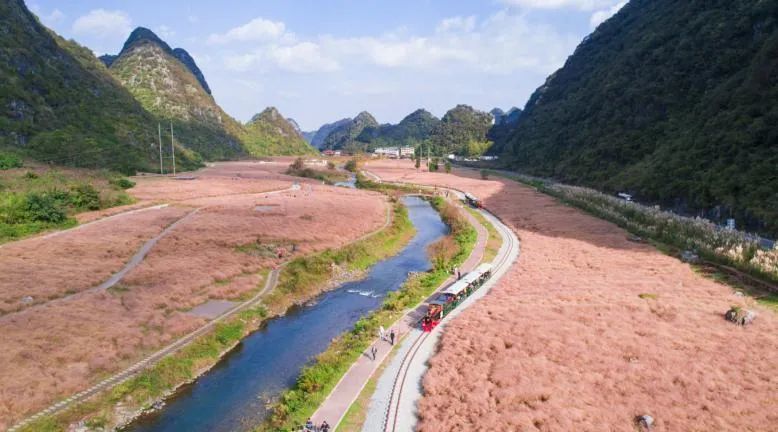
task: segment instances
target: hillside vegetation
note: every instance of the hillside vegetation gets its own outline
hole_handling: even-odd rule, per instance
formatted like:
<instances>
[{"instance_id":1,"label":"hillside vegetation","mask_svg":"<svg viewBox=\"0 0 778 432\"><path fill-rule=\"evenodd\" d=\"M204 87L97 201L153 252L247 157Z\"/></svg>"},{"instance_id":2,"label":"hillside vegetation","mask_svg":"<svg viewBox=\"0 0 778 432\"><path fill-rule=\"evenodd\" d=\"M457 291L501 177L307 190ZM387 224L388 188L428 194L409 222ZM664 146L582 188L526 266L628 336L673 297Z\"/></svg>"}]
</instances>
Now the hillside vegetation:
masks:
<instances>
[{"instance_id":1,"label":"hillside vegetation","mask_svg":"<svg viewBox=\"0 0 778 432\"><path fill-rule=\"evenodd\" d=\"M73 169L53 169L40 165L36 166L14 168L0 170L0 243L18 239L47 229L68 227L77 224L72 216L81 212L101 209L130 203L132 199L124 190L133 186L133 181L106 170Z\"/></svg>"},{"instance_id":2,"label":"hillside vegetation","mask_svg":"<svg viewBox=\"0 0 778 432\"><path fill-rule=\"evenodd\" d=\"M155 165L155 152L150 150L148 143L156 141L156 120L123 88L108 74L104 66L85 48L71 41L66 41L42 26L21 0L2 0L0 4L0 75L0 106L4 107L0 115L0 147L17 149L24 154L41 160L59 164L108 167L126 172L149 168ZM187 160L182 157L181 164L186 166Z\"/></svg>"},{"instance_id":3,"label":"hillside vegetation","mask_svg":"<svg viewBox=\"0 0 778 432\"><path fill-rule=\"evenodd\" d=\"M491 145L486 135L492 126L492 114L476 110L468 105L458 105L446 113L442 119L437 118L424 109L419 109L410 114L397 124L378 124L374 117L367 112L363 112L353 119L344 119L334 123L325 125L315 134L312 143L322 148L343 149L350 151L372 151L378 147L408 146L415 147L424 147L425 155L428 148L433 155L444 155L452 153L468 156L482 155Z\"/></svg>"},{"instance_id":4,"label":"hillside vegetation","mask_svg":"<svg viewBox=\"0 0 778 432\"><path fill-rule=\"evenodd\" d=\"M530 99L514 132L501 144L512 169L613 192L622 190L631 192L641 200L659 202L682 212L703 214L715 220L735 216L740 226L774 235L778 235L778 89L778 3L755 0L732 1L722 0L701 1L633 0L613 17L599 26L595 32L584 40L562 68L548 78Z\"/></svg>"},{"instance_id":5,"label":"hillside vegetation","mask_svg":"<svg viewBox=\"0 0 778 432\"><path fill-rule=\"evenodd\" d=\"M176 57L172 49L148 29L139 28L132 32L120 54L110 62L110 73L124 85L147 110L161 118L172 120L174 125L174 136L188 148L208 159L226 159L245 154L239 139L243 127L222 110L188 67Z\"/></svg>"},{"instance_id":6,"label":"hillside vegetation","mask_svg":"<svg viewBox=\"0 0 778 432\"><path fill-rule=\"evenodd\" d=\"M270 107L255 116L245 126L245 132L242 136L247 151L252 154L293 155L313 154L318 153L303 138L298 128L294 124L284 117L274 107Z\"/></svg>"}]
</instances>

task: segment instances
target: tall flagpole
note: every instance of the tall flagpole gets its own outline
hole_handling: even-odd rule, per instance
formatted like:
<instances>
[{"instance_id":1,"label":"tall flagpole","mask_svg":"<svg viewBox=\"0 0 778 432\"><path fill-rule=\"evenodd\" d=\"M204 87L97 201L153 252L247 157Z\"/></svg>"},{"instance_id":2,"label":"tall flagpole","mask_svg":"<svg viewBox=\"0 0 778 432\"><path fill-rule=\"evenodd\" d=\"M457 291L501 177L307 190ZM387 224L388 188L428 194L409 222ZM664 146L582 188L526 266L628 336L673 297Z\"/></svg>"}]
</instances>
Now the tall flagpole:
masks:
<instances>
[{"instance_id":1,"label":"tall flagpole","mask_svg":"<svg viewBox=\"0 0 778 432\"><path fill-rule=\"evenodd\" d=\"M160 174L162 175L164 174L163 165L162 149L161 130L161 123L158 123L158 127L159 147L159 156L160 170Z\"/></svg>"},{"instance_id":2,"label":"tall flagpole","mask_svg":"<svg viewBox=\"0 0 778 432\"><path fill-rule=\"evenodd\" d=\"M172 152L173 170L173 174L175 177L176 173L175 154L175 150L173 140L173 130L172 119L170 124L171 130L171 148Z\"/></svg>"}]
</instances>

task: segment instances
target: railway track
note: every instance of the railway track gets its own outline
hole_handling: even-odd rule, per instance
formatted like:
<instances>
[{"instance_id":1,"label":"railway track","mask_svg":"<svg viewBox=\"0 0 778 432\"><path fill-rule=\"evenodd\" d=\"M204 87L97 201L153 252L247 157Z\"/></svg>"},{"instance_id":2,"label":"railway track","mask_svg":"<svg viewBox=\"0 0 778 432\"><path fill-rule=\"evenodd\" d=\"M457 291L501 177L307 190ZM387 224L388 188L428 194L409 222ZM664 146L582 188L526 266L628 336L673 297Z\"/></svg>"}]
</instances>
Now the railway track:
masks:
<instances>
[{"instance_id":1,"label":"railway track","mask_svg":"<svg viewBox=\"0 0 778 432\"><path fill-rule=\"evenodd\" d=\"M414 363L421 348L433 332L412 331L418 332L409 349L403 356L398 370L393 379L393 383L389 399L386 407L383 424L382 432L399 432L404 431L399 421L402 402L413 394L405 395L409 372ZM477 291L472 295L461 305L448 314L441 323L433 331L438 331L451 317L455 316L479 298L487 293L491 288L502 276L513 263L518 255L519 242L512 231L496 216L485 210L479 209L500 234L503 239L503 244L493 264L493 276Z\"/></svg>"}]
</instances>

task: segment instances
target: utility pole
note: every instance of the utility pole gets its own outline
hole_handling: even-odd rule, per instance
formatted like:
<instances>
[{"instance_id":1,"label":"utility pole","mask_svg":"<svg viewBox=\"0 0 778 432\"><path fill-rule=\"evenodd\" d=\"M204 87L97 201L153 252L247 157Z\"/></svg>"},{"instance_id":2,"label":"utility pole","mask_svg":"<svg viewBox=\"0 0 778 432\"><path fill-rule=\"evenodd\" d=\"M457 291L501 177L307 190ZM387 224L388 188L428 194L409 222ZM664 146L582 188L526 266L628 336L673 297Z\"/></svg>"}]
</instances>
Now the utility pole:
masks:
<instances>
[{"instance_id":1,"label":"utility pole","mask_svg":"<svg viewBox=\"0 0 778 432\"><path fill-rule=\"evenodd\" d=\"M158 127L159 147L159 153L160 173L162 175L164 175L163 164L162 150L161 129L161 123L158 122Z\"/></svg>"},{"instance_id":2,"label":"utility pole","mask_svg":"<svg viewBox=\"0 0 778 432\"><path fill-rule=\"evenodd\" d=\"M172 119L170 123L171 133L171 144L172 156L173 174L175 177L176 173L175 154L175 152L173 137L173 128Z\"/></svg>"}]
</instances>

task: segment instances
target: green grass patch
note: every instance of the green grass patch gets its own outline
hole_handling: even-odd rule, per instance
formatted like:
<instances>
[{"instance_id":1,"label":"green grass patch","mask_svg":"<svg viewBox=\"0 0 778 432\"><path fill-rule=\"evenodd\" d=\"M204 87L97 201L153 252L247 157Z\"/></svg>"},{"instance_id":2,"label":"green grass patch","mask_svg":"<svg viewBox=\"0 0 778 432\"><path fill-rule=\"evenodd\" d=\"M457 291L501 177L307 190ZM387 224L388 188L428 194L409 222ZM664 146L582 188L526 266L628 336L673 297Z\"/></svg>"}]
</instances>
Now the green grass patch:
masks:
<instances>
[{"instance_id":1,"label":"green grass patch","mask_svg":"<svg viewBox=\"0 0 778 432\"><path fill-rule=\"evenodd\" d=\"M638 295L639 298L644 299L648 299L655 300L659 298L658 294L650 293L642 293Z\"/></svg>"},{"instance_id":2,"label":"green grass patch","mask_svg":"<svg viewBox=\"0 0 778 432\"><path fill-rule=\"evenodd\" d=\"M413 307L431 295L450 275L451 268L462 264L470 254L476 242L477 236L476 230L468 223L466 218L453 206L440 197L430 199L431 204L437 209L443 220L451 229L450 234L439 241L441 243L451 242L455 247L454 251L442 251L434 246L429 249L445 256L430 256L435 268L427 272L411 276L400 289L387 295L381 307L358 320L352 329L336 338L324 352L318 355L315 362L302 370L294 386L282 394L280 400L274 407L270 416L256 431L293 431L305 422L323 401L343 375L371 344L380 326L389 327L403 315L406 309Z\"/></svg>"},{"instance_id":3,"label":"green grass patch","mask_svg":"<svg viewBox=\"0 0 778 432\"><path fill-rule=\"evenodd\" d=\"M468 212L469 212L478 220L481 225L485 227L488 233L488 238L484 252L482 262L492 262L497 255L502 244L502 238L497 231L491 222L490 222L478 211L469 207L466 207Z\"/></svg>"},{"instance_id":4,"label":"green grass patch","mask_svg":"<svg viewBox=\"0 0 778 432\"><path fill-rule=\"evenodd\" d=\"M81 212L97 210L131 203L132 199L119 184L122 178L113 173L105 171L38 168L34 170L13 169L0 172L0 243L16 240L47 230L69 228L77 224L73 216Z\"/></svg>"}]
</instances>

